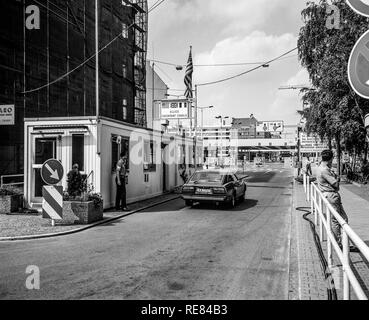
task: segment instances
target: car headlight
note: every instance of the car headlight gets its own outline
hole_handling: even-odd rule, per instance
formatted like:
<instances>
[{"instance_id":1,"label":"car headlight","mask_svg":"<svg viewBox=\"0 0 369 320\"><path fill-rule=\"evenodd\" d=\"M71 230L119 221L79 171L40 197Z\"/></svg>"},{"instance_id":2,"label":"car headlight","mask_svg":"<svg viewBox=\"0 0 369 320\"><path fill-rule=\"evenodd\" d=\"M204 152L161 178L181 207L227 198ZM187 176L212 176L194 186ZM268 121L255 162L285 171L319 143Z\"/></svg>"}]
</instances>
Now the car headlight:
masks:
<instances>
[{"instance_id":1,"label":"car headlight","mask_svg":"<svg viewBox=\"0 0 369 320\"><path fill-rule=\"evenodd\" d=\"M195 188L193 187L186 186L182 188L182 192L185 193L194 192Z\"/></svg>"}]
</instances>

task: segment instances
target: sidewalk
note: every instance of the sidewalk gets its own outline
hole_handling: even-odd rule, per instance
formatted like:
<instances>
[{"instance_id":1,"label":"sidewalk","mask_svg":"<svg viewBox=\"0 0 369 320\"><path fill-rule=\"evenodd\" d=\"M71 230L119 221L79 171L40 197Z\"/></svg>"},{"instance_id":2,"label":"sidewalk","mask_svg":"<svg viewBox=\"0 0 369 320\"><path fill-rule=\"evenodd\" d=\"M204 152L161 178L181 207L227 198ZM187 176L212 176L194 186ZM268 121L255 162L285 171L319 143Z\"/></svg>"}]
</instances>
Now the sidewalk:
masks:
<instances>
[{"instance_id":1,"label":"sidewalk","mask_svg":"<svg viewBox=\"0 0 369 320\"><path fill-rule=\"evenodd\" d=\"M366 193L362 188L347 184L342 184L340 193L342 197L342 201L349 218L349 224L354 231L369 245L369 193ZM369 297L369 264L360 253L351 253L350 256L355 275ZM333 277L335 281L335 286L337 291L338 299L342 299L342 266L335 252L333 252L334 263L333 270ZM304 193L303 186L296 183L295 189L297 205L294 207L303 206L310 206L307 201ZM309 270L304 268L306 262L304 254L302 256L300 273L304 274L305 271L309 276L312 270L318 271L314 263L310 261L311 265ZM310 242L311 236L304 237L304 232L301 232L301 241L307 243L301 244L303 249L312 246L316 253L315 244ZM302 290L306 285L320 288L321 284L315 282L307 284L302 279ZM325 255L327 258L326 243L326 238L321 243ZM317 259L316 262L319 263L319 259L317 254L310 255L306 258ZM303 224L297 225L303 227L299 230L305 230L308 226L308 222L307 226ZM354 300L357 298L353 292L350 298ZM323 275L323 269L319 272ZM312 234L309 227L309 233ZM301 293L304 294L304 289Z\"/></svg>"},{"instance_id":2,"label":"sidewalk","mask_svg":"<svg viewBox=\"0 0 369 320\"><path fill-rule=\"evenodd\" d=\"M0 240L7 240L4 238L15 238L27 236L57 235L60 233L66 233L82 231L88 228L95 226L97 224L86 225L58 225L54 227L51 226L50 220L41 218L43 216L35 215L28 215L12 214L10 215L0 215ZM129 215L139 210L178 198L179 194L170 193L149 199L129 204L130 212L117 212L114 210L109 210L104 212L104 218L102 222L98 222L98 224L106 223L123 215Z\"/></svg>"},{"instance_id":3,"label":"sidewalk","mask_svg":"<svg viewBox=\"0 0 369 320\"><path fill-rule=\"evenodd\" d=\"M291 248L290 277L290 300L328 300L326 282L313 236L309 223L302 217L306 213L295 209L309 206L305 199L303 186L295 181L294 190L292 225Z\"/></svg>"},{"instance_id":4,"label":"sidewalk","mask_svg":"<svg viewBox=\"0 0 369 320\"><path fill-rule=\"evenodd\" d=\"M342 184L340 194L341 194L344 207L349 217L349 224L353 229L361 238L363 240L369 244L369 188L364 186L360 188L354 185L346 184Z\"/></svg>"}]
</instances>

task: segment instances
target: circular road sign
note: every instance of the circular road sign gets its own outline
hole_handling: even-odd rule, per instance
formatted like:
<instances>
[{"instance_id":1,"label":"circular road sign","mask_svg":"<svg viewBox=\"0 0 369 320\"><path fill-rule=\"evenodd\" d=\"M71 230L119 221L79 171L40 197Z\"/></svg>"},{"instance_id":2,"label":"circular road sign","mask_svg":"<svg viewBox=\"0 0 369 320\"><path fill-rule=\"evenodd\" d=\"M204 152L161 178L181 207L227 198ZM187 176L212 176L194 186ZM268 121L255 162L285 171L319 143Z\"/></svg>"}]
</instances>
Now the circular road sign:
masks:
<instances>
[{"instance_id":1,"label":"circular road sign","mask_svg":"<svg viewBox=\"0 0 369 320\"><path fill-rule=\"evenodd\" d=\"M62 179L64 175L64 169L60 161L59 161L55 159L48 159L43 165L41 169L41 176L44 182L49 185L57 185Z\"/></svg>"},{"instance_id":2,"label":"circular road sign","mask_svg":"<svg viewBox=\"0 0 369 320\"><path fill-rule=\"evenodd\" d=\"M352 87L357 94L364 98L369 99L369 31L367 31L358 41L355 45L350 57L348 65L348 73L349 81Z\"/></svg>"},{"instance_id":3,"label":"circular road sign","mask_svg":"<svg viewBox=\"0 0 369 320\"><path fill-rule=\"evenodd\" d=\"M366 17L369 17L369 0L346 0L350 7L357 13Z\"/></svg>"}]
</instances>

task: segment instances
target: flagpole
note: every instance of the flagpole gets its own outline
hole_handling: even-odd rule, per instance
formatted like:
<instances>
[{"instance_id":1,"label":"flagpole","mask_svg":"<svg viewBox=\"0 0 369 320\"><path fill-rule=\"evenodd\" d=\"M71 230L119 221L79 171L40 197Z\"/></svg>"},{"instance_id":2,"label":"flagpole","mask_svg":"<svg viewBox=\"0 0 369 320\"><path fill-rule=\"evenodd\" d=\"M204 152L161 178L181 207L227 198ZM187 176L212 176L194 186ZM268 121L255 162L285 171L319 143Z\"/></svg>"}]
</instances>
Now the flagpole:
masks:
<instances>
[{"instance_id":1,"label":"flagpole","mask_svg":"<svg viewBox=\"0 0 369 320\"><path fill-rule=\"evenodd\" d=\"M198 119L198 85L195 85L195 121L195 135L194 145L195 149L194 152L195 162L194 160L195 171L196 173L197 167L197 137Z\"/></svg>"}]
</instances>

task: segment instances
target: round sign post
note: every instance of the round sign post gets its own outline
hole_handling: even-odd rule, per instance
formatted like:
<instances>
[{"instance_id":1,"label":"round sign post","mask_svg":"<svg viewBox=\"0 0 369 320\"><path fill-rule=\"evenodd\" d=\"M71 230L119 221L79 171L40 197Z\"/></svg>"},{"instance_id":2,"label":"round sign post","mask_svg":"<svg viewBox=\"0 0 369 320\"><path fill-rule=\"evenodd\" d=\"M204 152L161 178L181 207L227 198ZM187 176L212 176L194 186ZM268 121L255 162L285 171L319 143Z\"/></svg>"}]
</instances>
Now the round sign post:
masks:
<instances>
[{"instance_id":1,"label":"round sign post","mask_svg":"<svg viewBox=\"0 0 369 320\"><path fill-rule=\"evenodd\" d=\"M43 165L41 169L41 176L44 182L48 185L56 185L60 183L64 175L64 169L60 161L59 161L55 159L48 159Z\"/></svg>"},{"instance_id":2,"label":"round sign post","mask_svg":"<svg viewBox=\"0 0 369 320\"><path fill-rule=\"evenodd\" d=\"M368 17L369 17L369 0L346 0L346 1L351 8L357 13L363 16Z\"/></svg>"},{"instance_id":3,"label":"round sign post","mask_svg":"<svg viewBox=\"0 0 369 320\"><path fill-rule=\"evenodd\" d=\"M359 95L364 98L369 99L369 31L365 32L355 45L350 57L348 65L348 75L350 84L354 91Z\"/></svg>"},{"instance_id":4,"label":"round sign post","mask_svg":"<svg viewBox=\"0 0 369 320\"><path fill-rule=\"evenodd\" d=\"M43 186L43 217L51 219L52 226L55 226L55 220L61 220L63 216L63 187L58 185L63 178L64 174L64 169L60 161L53 159L48 159L43 165L41 169L41 177L47 186Z\"/></svg>"}]
</instances>

